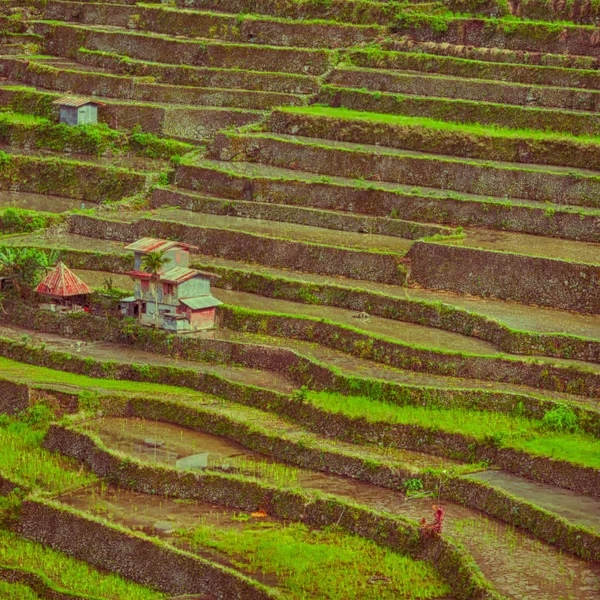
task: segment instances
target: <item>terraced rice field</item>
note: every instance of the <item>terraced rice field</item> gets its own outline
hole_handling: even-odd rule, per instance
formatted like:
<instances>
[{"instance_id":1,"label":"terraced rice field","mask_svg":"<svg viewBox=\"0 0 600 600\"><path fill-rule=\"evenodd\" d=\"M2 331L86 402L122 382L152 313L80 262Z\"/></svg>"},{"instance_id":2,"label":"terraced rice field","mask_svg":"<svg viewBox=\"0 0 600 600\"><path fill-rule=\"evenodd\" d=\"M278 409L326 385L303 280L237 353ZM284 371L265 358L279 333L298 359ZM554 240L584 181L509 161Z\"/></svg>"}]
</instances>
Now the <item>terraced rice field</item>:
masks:
<instances>
[{"instance_id":1,"label":"terraced rice field","mask_svg":"<svg viewBox=\"0 0 600 600\"><path fill-rule=\"evenodd\" d=\"M0 597L14 600L58 599L113 600L220 599L595 600L600 597L600 6L597 0L446 0L173 0L167 3L86 0L0 0ZM124 247L145 236L192 245L191 266L211 276L213 296L220 301L213 329L179 334L148 326L118 312L119 300L134 294L134 255ZM90 288L86 311L48 312L33 289L59 259ZM60 125L58 100L67 95L98 101L98 124Z\"/></svg>"}]
</instances>

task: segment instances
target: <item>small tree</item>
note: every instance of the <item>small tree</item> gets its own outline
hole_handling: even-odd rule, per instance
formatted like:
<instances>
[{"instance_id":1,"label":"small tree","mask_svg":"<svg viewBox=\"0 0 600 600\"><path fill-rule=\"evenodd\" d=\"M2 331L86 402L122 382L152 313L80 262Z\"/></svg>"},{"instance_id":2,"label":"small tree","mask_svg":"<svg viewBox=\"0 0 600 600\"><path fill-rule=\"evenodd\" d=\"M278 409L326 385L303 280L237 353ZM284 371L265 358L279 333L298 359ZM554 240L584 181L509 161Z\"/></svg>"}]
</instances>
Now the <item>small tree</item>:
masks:
<instances>
[{"instance_id":1,"label":"small tree","mask_svg":"<svg viewBox=\"0 0 600 600\"><path fill-rule=\"evenodd\" d=\"M160 274L170 259L165 256L164 252L151 252L143 256L141 263L141 266L144 271L151 273L151 280L155 305L155 327L158 328L159 309L158 290L158 283L160 279Z\"/></svg>"},{"instance_id":2,"label":"small tree","mask_svg":"<svg viewBox=\"0 0 600 600\"><path fill-rule=\"evenodd\" d=\"M39 282L42 275L56 263L59 257L59 253L54 250L49 252L45 252L36 248L4 247L0 249L0 271L3 276L9 277L12 281L15 288L21 297L29 296L32 290Z\"/></svg>"}]
</instances>

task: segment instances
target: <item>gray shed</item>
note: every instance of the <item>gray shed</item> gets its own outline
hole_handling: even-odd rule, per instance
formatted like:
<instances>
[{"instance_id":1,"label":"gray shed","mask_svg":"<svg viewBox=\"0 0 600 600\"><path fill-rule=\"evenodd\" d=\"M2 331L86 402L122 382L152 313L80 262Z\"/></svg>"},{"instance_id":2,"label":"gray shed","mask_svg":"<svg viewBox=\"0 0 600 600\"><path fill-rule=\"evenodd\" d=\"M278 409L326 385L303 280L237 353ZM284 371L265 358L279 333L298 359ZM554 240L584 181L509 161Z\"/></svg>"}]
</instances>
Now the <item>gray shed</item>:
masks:
<instances>
[{"instance_id":1,"label":"gray shed","mask_svg":"<svg viewBox=\"0 0 600 600\"><path fill-rule=\"evenodd\" d=\"M60 123L72 126L91 124L97 124L97 109L102 104L88 98L84 98L67 96L54 101L53 103L59 105L60 109Z\"/></svg>"}]
</instances>

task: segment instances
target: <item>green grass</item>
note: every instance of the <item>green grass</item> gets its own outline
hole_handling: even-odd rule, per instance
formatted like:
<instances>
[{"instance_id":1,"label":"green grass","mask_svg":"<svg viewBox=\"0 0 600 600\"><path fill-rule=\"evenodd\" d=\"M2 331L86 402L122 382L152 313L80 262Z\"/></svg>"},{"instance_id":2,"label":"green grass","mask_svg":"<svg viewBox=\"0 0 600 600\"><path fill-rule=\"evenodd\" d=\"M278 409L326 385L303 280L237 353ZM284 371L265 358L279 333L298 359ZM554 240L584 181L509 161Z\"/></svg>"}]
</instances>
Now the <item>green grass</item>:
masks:
<instances>
[{"instance_id":1,"label":"green grass","mask_svg":"<svg viewBox=\"0 0 600 600\"><path fill-rule=\"evenodd\" d=\"M47 368L14 361L0 356L0 375L13 379L18 373L18 379L23 383L28 383L32 385L49 385L56 384L91 389L121 392L130 392L138 394L153 394L161 396L172 396L199 397L201 393L185 388L159 384L121 380L100 379Z\"/></svg>"},{"instance_id":2,"label":"green grass","mask_svg":"<svg viewBox=\"0 0 600 600\"><path fill-rule=\"evenodd\" d=\"M313 532L301 524L290 524L282 527L273 523L255 524L250 522L240 528L222 529L201 525L191 532L179 532L197 548L209 547L228 555L237 568L276 576L287 597L299 600L307 598L327 598L332 600L371 599L385 600L394 598L415 599L435 598L450 593L450 588L439 577L430 565L382 548L369 541L345 534L333 528Z\"/></svg>"},{"instance_id":3,"label":"green grass","mask_svg":"<svg viewBox=\"0 0 600 600\"><path fill-rule=\"evenodd\" d=\"M0 580L0 597L4 600L39 600L39 596L30 588L25 585L17 583L12 584Z\"/></svg>"},{"instance_id":4,"label":"green grass","mask_svg":"<svg viewBox=\"0 0 600 600\"><path fill-rule=\"evenodd\" d=\"M370 422L382 422L418 426L440 431L459 434L474 438L482 442L490 442L495 445L512 448L536 455L549 457L592 468L600 468L600 440L591 436L576 432L554 431L541 421L504 413L477 411L454 408L427 408L416 406L400 406L372 400L361 396L345 396L339 393L321 392L309 392L307 400L317 407L328 412L339 413L355 419L363 418Z\"/></svg>"},{"instance_id":5,"label":"green grass","mask_svg":"<svg viewBox=\"0 0 600 600\"><path fill-rule=\"evenodd\" d=\"M500 137L515 139L533 139L553 141L566 141L591 143L600 145L600 136L592 135L572 135L567 133L529 129L511 129L493 125L483 125L475 123L465 124L438 120L425 117L415 117L353 110L341 107L335 108L324 105L313 105L304 107L279 107L277 111L353 120L360 120L397 126L421 127L458 133L462 134L467 133L479 136Z\"/></svg>"},{"instance_id":6,"label":"green grass","mask_svg":"<svg viewBox=\"0 0 600 600\"><path fill-rule=\"evenodd\" d=\"M11 567L22 568L36 572L47 577L58 586L79 594L85 594L110 600L162 600L166 595L125 580L117 575L101 573L83 562L39 544L19 537L10 531L0 530L0 548L1 564ZM15 599L28 600L28 596L14 596ZM3 595L0 587L0 598L12 597Z\"/></svg>"},{"instance_id":7,"label":"green grass","mask_svg":"<svg viewBox=\"0 0 600 600\"><path fill-rule=\"evenodd\" d=\"M30 489L34 489L57 493L65 490L88 485L96 481L96 477L88 472L82 472L76 461L52 453L41 447L46 430L45 425L31 425L25 421L0 415L0 472L16 483Z\"/></svg>"}]
</instances>

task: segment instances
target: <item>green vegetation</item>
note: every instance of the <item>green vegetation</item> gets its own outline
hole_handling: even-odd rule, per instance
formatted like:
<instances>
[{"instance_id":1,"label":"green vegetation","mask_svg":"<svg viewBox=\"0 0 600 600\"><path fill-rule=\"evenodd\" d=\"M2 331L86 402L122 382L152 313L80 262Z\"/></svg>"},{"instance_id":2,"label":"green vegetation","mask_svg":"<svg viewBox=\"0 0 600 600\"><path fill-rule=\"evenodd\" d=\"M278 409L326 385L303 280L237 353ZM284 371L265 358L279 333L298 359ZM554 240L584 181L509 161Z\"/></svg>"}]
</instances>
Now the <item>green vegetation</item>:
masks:
<instances>
[{"instance_id":1,"label":"green vegetation","mask_svg":"<svg viewBox=\"0 0 600 600\"><path fill-rule=\"evenodd\" d=\"M74 461L49 452L41 447L51 413L43 408L34 407L21 418L13 418L0 414L0 472L15 483L26 488L58 493L70 489L88 485L96 481L96 477L90 473L81 471L78 464Z\"/></svg>"},{"instance_id":2,"label":"green vegetation","mask_svg":"<svg viewBox=\"0 0 600 600\"><path fill-rule=\"evenodd\" d=\"M118 156L130 153L157 159L169 159L179 157L195 148L192 144L170 139L163 139L151 133L143 132L140 126L136 125L130 133L113 130L103 123L73 127L58 123L54 120L38 116L7 111L0 112L0 141L12 145L19 146L29 144L36 148L41 148L58 152L69 150L76 153L89 154L99 156L107 154Z\"/></svg>"},{"instance_id":3,"label":"green vegetation","mask_svg":"<svg viewBox=\"0 0 600 600\"><path fill-rule=\"evenodd\" d=\"M84 389L91 390L95 389L99 390L145 394L164 396L181 396L197 398L202 395L186 388L157 384L124 380L98 379L86 376L13 361L0 356L0 373L10 378L17 372L21 381L36 385L57 385L74 386Z\"/></svg>"},{"instance_id":4,"label":"green vegetation","mask_svg":"<svg viewBox=\"0 0 600 600\"><path fill-rule=\"evenodd\" d=\"M102 598L108 600L159 600L166 598L166 594L154 591L126 580L116 575L99 572L83 562L39 544L22 538L7 530L0 529L0 548L1 564L5 566L25 569L47 578L57 586L64 588L74 593L90 595L95 598ZM23 600L28 597L24 595Z\"/></svg>"},{"instance_id":5,"label":"green vegetation","mask_svg":"<svg viewBox=\"0 0 600 600\"><path fill-rule=\"evenodd\" d=\"M3 232L10 233L22 233L35 231L40 229L44 229L57 224L64 220L64 216L59 214L47 212L10 207L4 208L0 208L0 228Z\"/></svg>"},{"instance_id":6,"label":"green vegetation","mask_svg":"<svg viewBox=\"0 0 600 600\"><path fill-rule=\"evenodd\" d=\"M576 136L565 132L538 129L506 128L493 123L488 124L470 123L459 123L426 117L410 116L362 111L341 107L333 107L320 104L296 107L279 107L277 111L353 120L362 120L368 122L379 123L401 127L419 127L450 132L458 134L472 134L478 136L484 136L515 139L528 139L558 141L569 141L575 143L588 143L600 146L600 135L581 134Z\"/></svg>"},{"instance_id":7,"label":"green vegetation","mask_svg":"<svg viewBox=\"0 0 600 600\"><path fill-rule=\"evenodd\" d=\"M327 412L338 413L356 419L365 419L370 422L380 422L421 427L435 431L460 434L484 443L489 443L498 447L509 447L536 455L549 457L592 468L600 468L600 440L589 435L578 433L575 425L577 417L561 417L562 421L569 421L571 429L556 426L552 429L547 425L558 421L552 410L545 419L541 421L509 414L450 408L428 408L416 406L400 406L372 400L366 397L356 396L344 396L338 393L324 392L309 392L308 399L313 405ZM567 409L558 409L563 416Z\"/></svg>"},{"instance_id":8,"label":"green vegetation","mask_svg":"<svg viewBox=\"0 0 600 600\"><path fill-rule=\"evenodd\" d=\"M30 588L25 585L17 583L11 583L0 581L0 597L6 600L39 600L39 596Z\"/></svg>"},{"instance_id":9,"label":"green vegetation","mask_svg":"<svg viewBox=\"0 0 600 600\"><path fill-rule=\"evenodd\" d=\"M405 598L416 599L434 598L450 593L449 587L439 579L434 570L427 564L382 548L369 541L343 533L335 528L315 531L296 523L283 526L272 523L257 523L249 521L241 526L223 529L202 525L190 532L180 530L179 535L199 550L208 547L228 555L236 567L246 571L275 575L289 598L300 600L311 597L336 600Z\"/></svg>"}]
</instances>

